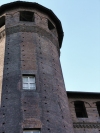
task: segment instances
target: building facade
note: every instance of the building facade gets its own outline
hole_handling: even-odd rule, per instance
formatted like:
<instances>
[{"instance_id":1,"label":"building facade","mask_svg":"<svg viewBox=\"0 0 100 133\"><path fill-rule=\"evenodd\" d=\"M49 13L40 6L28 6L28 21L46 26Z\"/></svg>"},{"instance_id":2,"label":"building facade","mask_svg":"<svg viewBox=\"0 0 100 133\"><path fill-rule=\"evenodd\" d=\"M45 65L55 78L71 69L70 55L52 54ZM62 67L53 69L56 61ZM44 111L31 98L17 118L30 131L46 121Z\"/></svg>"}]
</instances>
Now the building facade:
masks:
<instances>
[{"instance_id":1,"label":"building facade","mask_svg":"<svg viewBox=\"0 0 100 133\"><path fill-rule=\"evenodd\" d=\"M56 16L51 10L44 7L36 3L18 1L16 2L9 3L0 7L0 133L51 133L74 133L73 126L70 114L67 97L62 74L59 57L60 55L60 50L63 37L63 32L60 20Z\"/></svg>"},{"instance_id":2,"label":"building facade","mask_svg":"<svg viewBox=\"0 0 100 133\"><path fill-rule=\"evenodd\" d=\"M100 95L99 93L77 92L67 92L69 102L69 106L72 118L74 130L74 133L100 133Z\"/></svg>"}]
</instances>

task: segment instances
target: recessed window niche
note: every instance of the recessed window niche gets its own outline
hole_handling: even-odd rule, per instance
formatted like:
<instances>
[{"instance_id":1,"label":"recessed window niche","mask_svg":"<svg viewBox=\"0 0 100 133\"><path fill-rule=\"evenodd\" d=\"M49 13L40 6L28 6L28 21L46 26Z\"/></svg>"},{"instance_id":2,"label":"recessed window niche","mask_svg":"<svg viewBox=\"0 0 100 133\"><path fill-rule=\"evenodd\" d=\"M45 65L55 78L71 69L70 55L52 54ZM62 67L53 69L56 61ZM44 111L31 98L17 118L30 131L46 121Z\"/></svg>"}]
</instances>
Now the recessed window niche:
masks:
<instances>
[{"instance_id":1,"label":"recessed window niche","mask_svg":"<svg viewBox=\"0 0 100 133\"><path fill-rule=\"evenodd\" d=\"M4 26L5 24L5 16L2 16L0 19L0 28Z\"/></svg>"},{"instance_id":2,"label":"recessed window niche","mask_svg":"<svg viewBox=\"0 0 100 133\"><path fill-rule=\"evenodd\" d=\"M23 21L34 22L34 12L26 11L20 11L20 21Z\"/></svg>"}]
</instances>

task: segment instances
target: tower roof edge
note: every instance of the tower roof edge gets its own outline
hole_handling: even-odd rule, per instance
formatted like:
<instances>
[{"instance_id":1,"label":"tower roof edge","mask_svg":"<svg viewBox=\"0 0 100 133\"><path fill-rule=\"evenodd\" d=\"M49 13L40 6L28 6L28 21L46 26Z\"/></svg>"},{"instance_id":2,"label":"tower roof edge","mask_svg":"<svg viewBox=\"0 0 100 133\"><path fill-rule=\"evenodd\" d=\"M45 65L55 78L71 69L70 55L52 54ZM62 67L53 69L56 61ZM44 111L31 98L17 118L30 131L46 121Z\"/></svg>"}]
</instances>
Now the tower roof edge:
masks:
<instances>
[{"instance_id":1,"label":"tower roof edge","mask_svg":"<svg viewBox=\"0 0 100 133\"><path fill-rule=\"evenodd\" d=\"M8 3L1 6L0 7L0 15L1 15L6 12L10 10L15 9L20 7L21 8L28 8L28 7L40 10L40 11L44 12L49 15L49 16L54 22L56 26L58 34L59 46L61 49L63 37L63 31L61 22L58 18L53 12L52 10L45 7L37 3L33 2L20 1L16 1L14 2Z\"/></svg>"}]
</instances>

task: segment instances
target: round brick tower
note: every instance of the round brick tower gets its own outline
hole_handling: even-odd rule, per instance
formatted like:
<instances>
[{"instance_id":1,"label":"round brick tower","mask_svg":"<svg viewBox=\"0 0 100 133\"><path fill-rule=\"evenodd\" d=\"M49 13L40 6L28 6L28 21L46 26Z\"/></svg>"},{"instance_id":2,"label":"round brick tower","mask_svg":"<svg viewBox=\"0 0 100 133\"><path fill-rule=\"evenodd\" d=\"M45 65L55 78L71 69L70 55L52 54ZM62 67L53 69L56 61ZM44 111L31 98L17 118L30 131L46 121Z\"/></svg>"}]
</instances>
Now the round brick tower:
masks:
<instances>
[{"instance_id":1,"label":"round brick tower","mask_svg":"<svg viewBox=\"0 0 100 133\"><path fill-rule=\"evenodd\" d=\"M60 50L63 37L63 32L62 27L60 21L52 11L36 3L18 1L12 3L6 4L0 7L0 133L61 133L73 133L73 128L70 116L67 97L62 74L59 57L60 55Z\"/></svg>"}]
</instances>

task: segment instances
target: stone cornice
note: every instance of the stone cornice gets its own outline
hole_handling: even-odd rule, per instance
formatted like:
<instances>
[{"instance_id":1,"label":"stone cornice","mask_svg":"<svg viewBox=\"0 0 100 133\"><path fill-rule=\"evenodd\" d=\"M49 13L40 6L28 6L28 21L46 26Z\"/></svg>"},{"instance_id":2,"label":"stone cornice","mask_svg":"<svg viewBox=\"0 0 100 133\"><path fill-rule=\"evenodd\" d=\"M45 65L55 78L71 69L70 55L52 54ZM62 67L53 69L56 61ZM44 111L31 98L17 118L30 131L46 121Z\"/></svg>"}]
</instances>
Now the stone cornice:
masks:
<instances>
[{"instance_id":1,"label":"stone cornice","mask_svg":"<svg viewBox=\"0 0 100 133\"><path fill-rule=\"evenodd\" d=\"M96 99L100 98L100 93L90 92L77 92L71 91L73 92L70 91L65 92L67 93L68 98L75 98L73 99L77 98L81 98L92 99Z\"/></svg>"}]
</instances>

